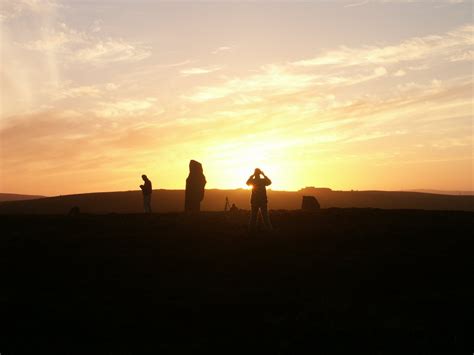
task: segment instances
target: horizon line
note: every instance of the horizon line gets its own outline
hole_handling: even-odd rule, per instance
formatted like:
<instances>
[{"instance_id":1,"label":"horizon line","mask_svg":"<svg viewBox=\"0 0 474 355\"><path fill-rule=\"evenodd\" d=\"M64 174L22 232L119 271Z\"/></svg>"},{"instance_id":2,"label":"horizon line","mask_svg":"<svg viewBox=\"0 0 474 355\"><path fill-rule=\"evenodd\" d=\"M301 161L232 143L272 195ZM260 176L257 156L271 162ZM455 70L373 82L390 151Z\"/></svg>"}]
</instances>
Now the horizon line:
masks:
<instances>
[{"instance_id":1,"label":"horizon line","mask_svg":"<svg viewBox=\"0 0 474 355\"><path fill-rule=\"evenodd\" d=\"M470 195L474 195L474 190L447 190L424 188L415 188L394 190L374 189L335 189L328 187L322 187L309 186L294 190L284 190L267 188L268 191L279 192L299 192L306 189L325 190L329 190L333 192L407 192L432 193L445 193ZM112 190L108 191L98 191L76 192L54 195L47 195L31 193L5 192L0 192L0 194L11 195L18 195L40 197L46 198L88 194L112 193L129 192L140 192L140 190ZM211 191L211 190L218 191L233 191L244 190L242 191L250 190L243 187L237 188L207 188L204 190ZM184 188L177 189L173 188L159 188L152 191L185 191Z\"/></svg>"}]
</instances>

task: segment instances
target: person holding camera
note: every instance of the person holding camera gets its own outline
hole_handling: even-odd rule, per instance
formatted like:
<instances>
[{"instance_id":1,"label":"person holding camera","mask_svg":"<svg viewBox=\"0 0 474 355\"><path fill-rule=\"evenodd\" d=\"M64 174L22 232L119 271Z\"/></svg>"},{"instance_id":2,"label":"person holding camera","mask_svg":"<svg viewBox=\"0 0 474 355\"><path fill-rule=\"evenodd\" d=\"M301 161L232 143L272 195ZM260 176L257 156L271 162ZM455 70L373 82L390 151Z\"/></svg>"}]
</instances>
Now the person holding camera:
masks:
<instances>
[{"instance_id":1,"label":"person holding camera","mask_svg":"<svg viewBox=\"0 0 474 355\"><path fill-rule=\"evenodd\" d=\"M267 203L268 203L266 191L266 187L272 184L271 180L258 168L256 168L253 174L249 177L246 184L249 186L252 186L251 203L251 215L249 224L249 228L252 233L256 230L257 217L259 212L260 212L265 226L268 231L273 229L270 221L268 212Z\"/></svg>"},{"instance_id":2,"label":"person holding camera","mask_svg":"<svg viewBox=\"0 0 474 355\"><path fill-rule=\"evenodd\" d=\"M144 212L147 213L152 213L151 205L152 189L152 184L151 182L146 175L142 175L142 178L144 182L144 184L140 185L141 190L142 190L144 206Z\"/></svg>"}]
</instances>

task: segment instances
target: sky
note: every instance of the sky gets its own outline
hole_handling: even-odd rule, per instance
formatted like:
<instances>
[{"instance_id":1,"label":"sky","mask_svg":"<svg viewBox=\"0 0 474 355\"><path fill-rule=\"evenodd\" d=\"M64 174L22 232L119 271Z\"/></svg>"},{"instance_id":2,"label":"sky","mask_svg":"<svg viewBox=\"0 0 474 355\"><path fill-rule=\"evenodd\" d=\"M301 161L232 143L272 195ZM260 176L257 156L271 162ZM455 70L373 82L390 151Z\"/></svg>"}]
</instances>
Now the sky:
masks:
<instances>
[{"instance_id":1,"label":"sky","mask_svg":"<svg viewBox=\"0 0 474 355\"><path fill-rule=\"evenodd\" d=\"M344 190L407 190L412 189L473 190L473 83L474 35L473 2L460 0L416 1L403 0L291 1L101 1L4 0L0 3L0 192L49 195L138 189L142 174L147 174L156 188L184 189L190 159L201 161L208 182L206 188L242 188L255 167L260 167L272 180L274 190L297 190L309 185Z\"/></svg>"}]
</instances>

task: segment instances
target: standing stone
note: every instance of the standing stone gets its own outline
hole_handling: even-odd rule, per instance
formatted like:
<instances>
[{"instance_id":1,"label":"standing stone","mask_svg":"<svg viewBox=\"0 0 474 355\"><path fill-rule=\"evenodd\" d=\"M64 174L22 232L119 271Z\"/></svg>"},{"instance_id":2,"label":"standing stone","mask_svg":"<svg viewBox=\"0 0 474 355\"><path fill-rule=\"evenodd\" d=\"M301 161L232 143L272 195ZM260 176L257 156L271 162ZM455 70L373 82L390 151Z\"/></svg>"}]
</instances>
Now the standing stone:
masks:
<instances>
[{"instance_id":1,"label":"standing stone","mask_svg":"<svg viewBox=\"0 0 474 355\"><path fill-rule=\"evenodd\" d=\"M206 181L201 163L194 160L191 160L189 164L189 174L186 180L185 201L185 212L200 212L200 204L204 197Z\"/></svg>"},{"instance_id":2,"label":"standing stone","mask_svg":"<svg viewBox=\"0 0 474 355\"><path fill-rule=\"evenodd\" d=\"M302 210L309 211L313 211L318 210L320 209L320 205L315 196L303 196L302 199Z\"/></svg>"}]
</instances>

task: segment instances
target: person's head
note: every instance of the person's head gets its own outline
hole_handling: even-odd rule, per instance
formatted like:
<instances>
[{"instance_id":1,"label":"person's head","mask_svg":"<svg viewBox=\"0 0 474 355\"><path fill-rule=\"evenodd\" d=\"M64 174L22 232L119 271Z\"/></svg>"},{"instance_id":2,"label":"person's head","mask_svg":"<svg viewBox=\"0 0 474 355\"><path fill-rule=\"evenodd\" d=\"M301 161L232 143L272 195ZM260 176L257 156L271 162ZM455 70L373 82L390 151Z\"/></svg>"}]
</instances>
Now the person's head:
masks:
<instances>
[{"instance_id":1,"label":"person's head","mask_svg":"<svg viewBox=\"0 0 474 355\"><path fill-rule=\"evenodd\" d=\"M147 176L143 174L142 177L142 178L144 181L148 180Z\"/></svg>"},{"instance_id":2,"label":"person's head","mask_svg":"<svg viewBox=\"0 0 474 355\"><path fill-rule=\"evenodd\" d=\"M254 176L257 177L259 177L262 172L261 171L259 168L256 168L254 172Z\"/></svg>"}]
</instances>

